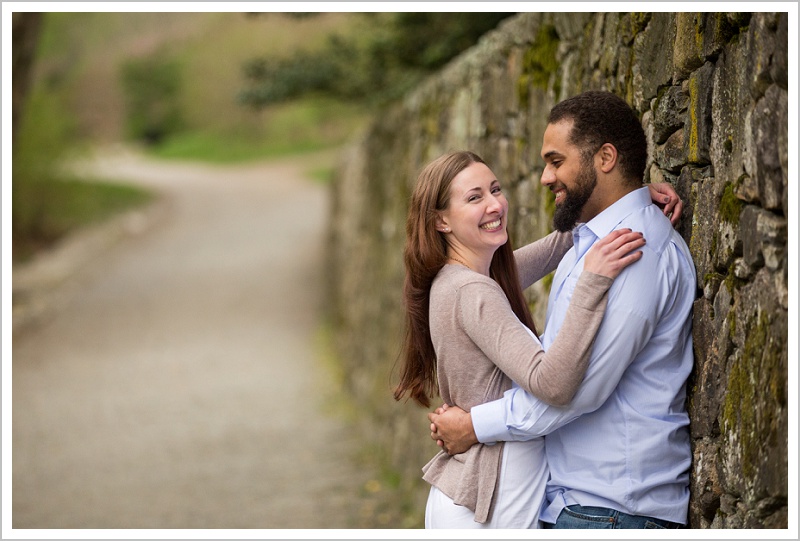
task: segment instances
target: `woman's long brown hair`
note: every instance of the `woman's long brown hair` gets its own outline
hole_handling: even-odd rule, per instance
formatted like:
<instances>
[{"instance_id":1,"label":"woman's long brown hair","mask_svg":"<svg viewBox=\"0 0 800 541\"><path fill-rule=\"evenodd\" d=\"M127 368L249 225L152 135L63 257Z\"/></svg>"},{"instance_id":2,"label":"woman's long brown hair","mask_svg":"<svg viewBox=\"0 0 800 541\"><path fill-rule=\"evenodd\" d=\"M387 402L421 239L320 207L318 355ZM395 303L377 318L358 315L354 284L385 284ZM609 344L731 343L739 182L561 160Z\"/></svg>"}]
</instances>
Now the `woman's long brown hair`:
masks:
<instances>
[{"instance_id":1,"label":"woman's long brown hair","mask_svg":"<svg viewBox=\"0 0 800 541\"><path fill-rule=\"evenodd\" d=\"M447 209L450 197L450 187L454 177L473 163L485 163L480 157L470 151L458 151L443 155L426 166L420 174L411 197L406 226L406 243L404 252L405 274L403 294L406 320L404 346L401 355L401 370L400 381L394 392L394 399L400 400L407 395L423 407L429 407L431 398L438 394L438 387L435 351L430 337L429 312L430 290L433 281L447 260L447 243L444 235L435 229L436 213ZM527 326L535 332L535 327L521 288L510 235L508 241L495 252L490 268L490 275L503 289L515 314Z\"/></svg>"}]
</instances>

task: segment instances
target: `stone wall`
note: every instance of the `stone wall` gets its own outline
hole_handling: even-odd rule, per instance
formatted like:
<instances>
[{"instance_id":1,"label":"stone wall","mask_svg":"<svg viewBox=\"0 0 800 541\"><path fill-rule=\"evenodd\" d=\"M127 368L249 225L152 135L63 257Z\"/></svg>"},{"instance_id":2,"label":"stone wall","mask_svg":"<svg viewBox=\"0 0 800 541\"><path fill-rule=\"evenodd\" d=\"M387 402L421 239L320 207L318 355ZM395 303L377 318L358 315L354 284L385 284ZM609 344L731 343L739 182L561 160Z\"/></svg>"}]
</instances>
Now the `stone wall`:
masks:
<instances>
[{"instance_id":1,"label":"stone wall","mask_svg":"<svg viewBox=\"0 0 800 541\"><path fill-rule=\"evenodd\" d=\"M624 97L640 114L651 149L646 181L670 181L687 204L679 229L693 252L699 284L694 314L695 369L688 384L693 452L690 516L691 528L787 527L788 459L787 381L788 273L787 269L788 15L784 13L525 13L513 18L377 118L343 159L333 186L329 263L329 316L336 354L346 375L347 388L360 409L371 450L393 473L395 494L404 494L410 514L423 515L427 486L419 480L420 468L437 450L429 438L425 411L408 403L397 403L390 397L402 334L402 253L407 199L420 167L448 149L470 148L484 157L504 184L514 212L512 234L517 246L551 231L552 199L538 183L544 165L539 155L546 114L555 103L585 89L606 89ZM548 279L527 291L538 327L543 327Z\"/></svg>"}]
</instances>

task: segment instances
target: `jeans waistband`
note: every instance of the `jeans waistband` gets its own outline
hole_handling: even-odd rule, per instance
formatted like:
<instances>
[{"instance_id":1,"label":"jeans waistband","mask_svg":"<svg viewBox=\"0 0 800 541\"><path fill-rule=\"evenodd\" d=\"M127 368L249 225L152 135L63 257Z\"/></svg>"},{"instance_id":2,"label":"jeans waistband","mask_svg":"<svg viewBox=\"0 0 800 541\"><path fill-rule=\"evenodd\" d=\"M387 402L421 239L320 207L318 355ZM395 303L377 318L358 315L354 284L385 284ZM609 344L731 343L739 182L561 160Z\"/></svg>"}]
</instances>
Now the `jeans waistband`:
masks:
<instances>
[{"instance_id":1,"label":"jeans waistband","mask_svg":"<svg viewBox=\"0 0 800 541\"><path fill-rule=\"evenodd\" d=\"M609 508L590 506L571 505L566 508L573 513L590 516L599 517L608 517L608 522L617 523L618 527L640 527L647 522L650 522L666 529L684 529L685 525L654 517L629 514Z\"/></svg>"}]
</instances>

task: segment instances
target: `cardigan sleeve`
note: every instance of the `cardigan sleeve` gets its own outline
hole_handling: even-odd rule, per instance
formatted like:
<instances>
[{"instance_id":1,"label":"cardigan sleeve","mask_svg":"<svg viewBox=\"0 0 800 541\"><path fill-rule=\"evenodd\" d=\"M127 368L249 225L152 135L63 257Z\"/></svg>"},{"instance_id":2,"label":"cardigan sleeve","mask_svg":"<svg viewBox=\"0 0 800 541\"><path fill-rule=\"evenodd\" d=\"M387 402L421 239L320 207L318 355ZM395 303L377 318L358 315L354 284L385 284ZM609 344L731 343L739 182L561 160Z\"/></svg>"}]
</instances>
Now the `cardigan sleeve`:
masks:
<instances>
[{"instance_id":1,"label":"cardigan sleeve","mask_svg":"<svg viewBox=\"0 0 800 541\"><path fill-rule=\"evenodd\" d=\"M549 350L545 352L536 336L523 325L514 313L502 289L494 283L475 281L460 286L457 298L459 324L473 341L494 364L521 387L546 403L561 406L568 404L579 388L587 368L592 345L606 308L608 290L613 282L612 278L584 271L577 283L564 323Z\"/></svg>"},{"instance_id":2,"label":"cardigan sleeve","mask_svg":"<svg viewBox=\"0 0 800 541\"><path fill-rule=\"evenodd\" d=\"M554 232L539 240L515 250L514 254L517 265L520 280L523 290L528 288L551 272L555 270L562 258L573 245L573 236L571 232Z\"/></svg>"}]
</instances>

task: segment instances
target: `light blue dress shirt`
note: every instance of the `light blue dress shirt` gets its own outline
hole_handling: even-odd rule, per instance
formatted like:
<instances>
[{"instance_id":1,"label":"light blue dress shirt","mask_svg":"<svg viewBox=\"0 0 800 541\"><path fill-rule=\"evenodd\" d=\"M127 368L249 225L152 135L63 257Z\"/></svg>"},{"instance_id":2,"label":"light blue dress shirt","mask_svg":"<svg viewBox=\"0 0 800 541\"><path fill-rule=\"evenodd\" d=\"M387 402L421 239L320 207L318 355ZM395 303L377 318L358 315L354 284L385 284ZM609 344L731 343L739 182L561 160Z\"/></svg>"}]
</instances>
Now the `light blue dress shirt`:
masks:
<instances>
[{"instance_id":1,"label":"light blue dress shirt","mask_svg":"<svg viewBox=\"0 0 800 541\"><path fill-rule=\"evenodd\" d=\"M564 506L575 504L612 508L629 514L648 516L685 524L687 520L691 455L686 406L686 381L693 367L691 315L696 292L696 273L687 245L657 206L653 205L647 188L640 188L622 198L589 222L575 227L573 247L558 266L552 283L542 344L547 350L563 322L575 286L584 265L584 256L593 243L615 229L626 228L643 232L646 242L641 259L622 271L610 289L607 309L595 342L586 377L569 407L550 407L515 385L500 399L471 409L473 427L480 442L523 440L545 435L546 453L551 472L542 520L554 523Z\"/></svg>"}]
</instances>

